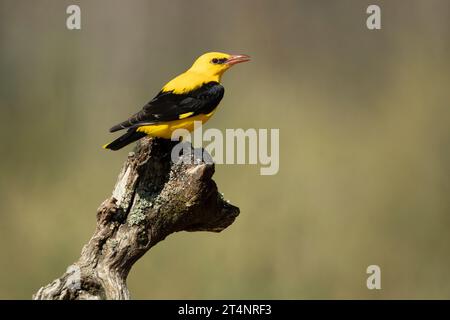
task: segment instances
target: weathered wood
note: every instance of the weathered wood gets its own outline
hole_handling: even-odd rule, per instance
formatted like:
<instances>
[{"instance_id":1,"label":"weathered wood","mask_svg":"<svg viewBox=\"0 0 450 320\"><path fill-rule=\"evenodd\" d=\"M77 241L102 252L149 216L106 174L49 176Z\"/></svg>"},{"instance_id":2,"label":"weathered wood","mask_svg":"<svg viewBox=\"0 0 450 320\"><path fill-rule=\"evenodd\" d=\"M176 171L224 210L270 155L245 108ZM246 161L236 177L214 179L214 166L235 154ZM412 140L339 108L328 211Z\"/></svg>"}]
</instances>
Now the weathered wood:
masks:
<instances>
[{"instance_id":1,"label":"weathered wood","mask_svg":"<svg viewBox=\"0 0 450 320\"><path fill-rule=\"evenodd\" d=\"M175 163L171 161L171 151L176 142L167 140L144 138L138 143L134 152L130 153L119 175L112 197L103 202L97 212L97 227L92 237L82 250L81 257L59 278L38 290L32 299L129 299L130 295L125 281L132 265L153 246L172 233L180 231L206 231L219 232L229 226L239 214L239 209L225 201L218 192L216 184L212 179L214 164L204 160L193 152L189 155L184 155ZM191 157L189 163L181 160Z\"/></svg>"}]
</instances>

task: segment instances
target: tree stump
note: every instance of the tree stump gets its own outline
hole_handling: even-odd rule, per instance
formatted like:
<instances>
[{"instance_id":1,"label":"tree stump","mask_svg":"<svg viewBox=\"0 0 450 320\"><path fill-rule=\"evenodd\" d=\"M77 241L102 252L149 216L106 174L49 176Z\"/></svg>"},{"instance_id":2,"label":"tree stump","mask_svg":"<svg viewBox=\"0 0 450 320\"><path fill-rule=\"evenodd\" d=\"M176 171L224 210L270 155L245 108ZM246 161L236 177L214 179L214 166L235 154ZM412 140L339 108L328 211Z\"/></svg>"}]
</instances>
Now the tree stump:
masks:
<instances>
[{"instance_id":1,"label":"tree stump","mask_svg":"<svg viewBox=\"0 0 450 320\"><path fill-rule=\"evenodd\" d=\"M172 233L180 231L205 231L220 232L233 223L240 210L222 198L213 179L214 163L203 160L209 156L204 150L181 155L178 161L171 162L171 150L178 142L163 139L143 138L137 144L135 151L130 153L122 168L111 197L103 202L97 210L97 224L95 232L89 241L83 248L79 260L69 267L61 277L41 288L33 296L34 300L49 299L130 299L130 294L126 284L126 279L133 264L152 247Z\"/></svg>"}]
</instances>

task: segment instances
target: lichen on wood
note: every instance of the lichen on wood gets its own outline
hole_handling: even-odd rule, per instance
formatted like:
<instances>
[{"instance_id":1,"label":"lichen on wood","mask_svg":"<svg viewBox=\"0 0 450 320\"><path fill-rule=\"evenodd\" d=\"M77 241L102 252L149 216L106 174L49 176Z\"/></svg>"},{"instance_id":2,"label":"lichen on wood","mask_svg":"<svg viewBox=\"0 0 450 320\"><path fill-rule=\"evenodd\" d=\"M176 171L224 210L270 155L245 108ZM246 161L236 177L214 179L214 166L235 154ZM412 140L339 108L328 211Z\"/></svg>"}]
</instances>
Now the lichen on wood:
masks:
<instances>
[{"instance_id":1,"label":"lichen on wood","mask_svg":"<svg viewBox=\"0 0 450 320\"><path fill-rule=\"evenodd\" d=\"M162 139L143 138L139 141L134 152L130 153L120 173L111 197L104 201L97 211L97 225L94 234L82 250L81 257L59 278L38 290L32 299L130 299L130 294L126 285L126 279L134 263L156 244L172 233L180 231L204 231L219 232L231 225L239 213L239 208L224 200L212 178L214 171L214 164L205 157L198 157L205 152L192 152L181 156L178 161L172 162L171 151L176 142ZM182 161L189 157L189 161Z\"/></svg>"}]
</instances>

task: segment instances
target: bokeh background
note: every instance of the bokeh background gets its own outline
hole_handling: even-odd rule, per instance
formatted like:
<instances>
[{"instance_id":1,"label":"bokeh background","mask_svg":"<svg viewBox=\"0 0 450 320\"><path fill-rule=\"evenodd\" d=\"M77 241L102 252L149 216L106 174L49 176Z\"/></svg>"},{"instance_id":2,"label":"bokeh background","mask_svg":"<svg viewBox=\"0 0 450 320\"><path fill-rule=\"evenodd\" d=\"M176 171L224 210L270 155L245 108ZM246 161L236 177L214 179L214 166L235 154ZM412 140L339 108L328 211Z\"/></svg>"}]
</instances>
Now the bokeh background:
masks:
<instances>
[{"instance_id":1,"label":"bokeh background","mask_svg":"<svg viewBox=\"0 0 450 320\"><path fill-rule=\"evenodd\" d=\"M207 128L280 128L280 172L274 176L259 176L259 166L217 165L215 179L225 196L241 208L241 216L223 233L177 233L160 243L136 264L129 277L129 287L135 299L178 298L268 298L272 299L399 298L450 298L450 91L450 1L442 0L363 1L359 0L327 1L198 1L122 1L0 0L0 299L29 299L37 289L62 274L76 258L94 230L96 207L111 194L118 172L130 148L114 153L99 148L115 136L108 133L108 128L137 110L155 94L166 81L187 68L198 55L209 50L250 54L254 61L233 68L223 78L227 96ZM66 30L66 7L72 3L82 6L82 30ZM366 27L367 5L378 4L382 10L382 31L369 31ZM382 269L382 291L366 289L366 268L375 263Z\"/></svg>"}]
</instances>

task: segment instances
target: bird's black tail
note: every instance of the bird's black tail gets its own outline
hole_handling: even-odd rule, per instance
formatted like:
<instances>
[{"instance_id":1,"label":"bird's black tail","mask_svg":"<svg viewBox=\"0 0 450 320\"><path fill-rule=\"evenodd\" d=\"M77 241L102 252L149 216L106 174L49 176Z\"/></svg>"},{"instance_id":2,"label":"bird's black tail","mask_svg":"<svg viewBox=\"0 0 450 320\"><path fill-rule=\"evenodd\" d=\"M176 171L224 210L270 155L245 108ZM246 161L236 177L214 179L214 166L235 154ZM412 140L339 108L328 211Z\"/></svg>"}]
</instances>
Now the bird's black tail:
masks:
<instances>
[{"instance_id":1,"label":"bird's black tail","mask_svg":"<svg viewBox=\"0 0 450 320\"><path fill-rule=\"evenodd\" d=\"M135 128L131 129L130 129L124 134L115 140L110 143L103 146L104 149L108 149L116 151L131 143L140 139L147 135L146 134L141 132L136 132Z\"/></svg>"}]
</instances>

